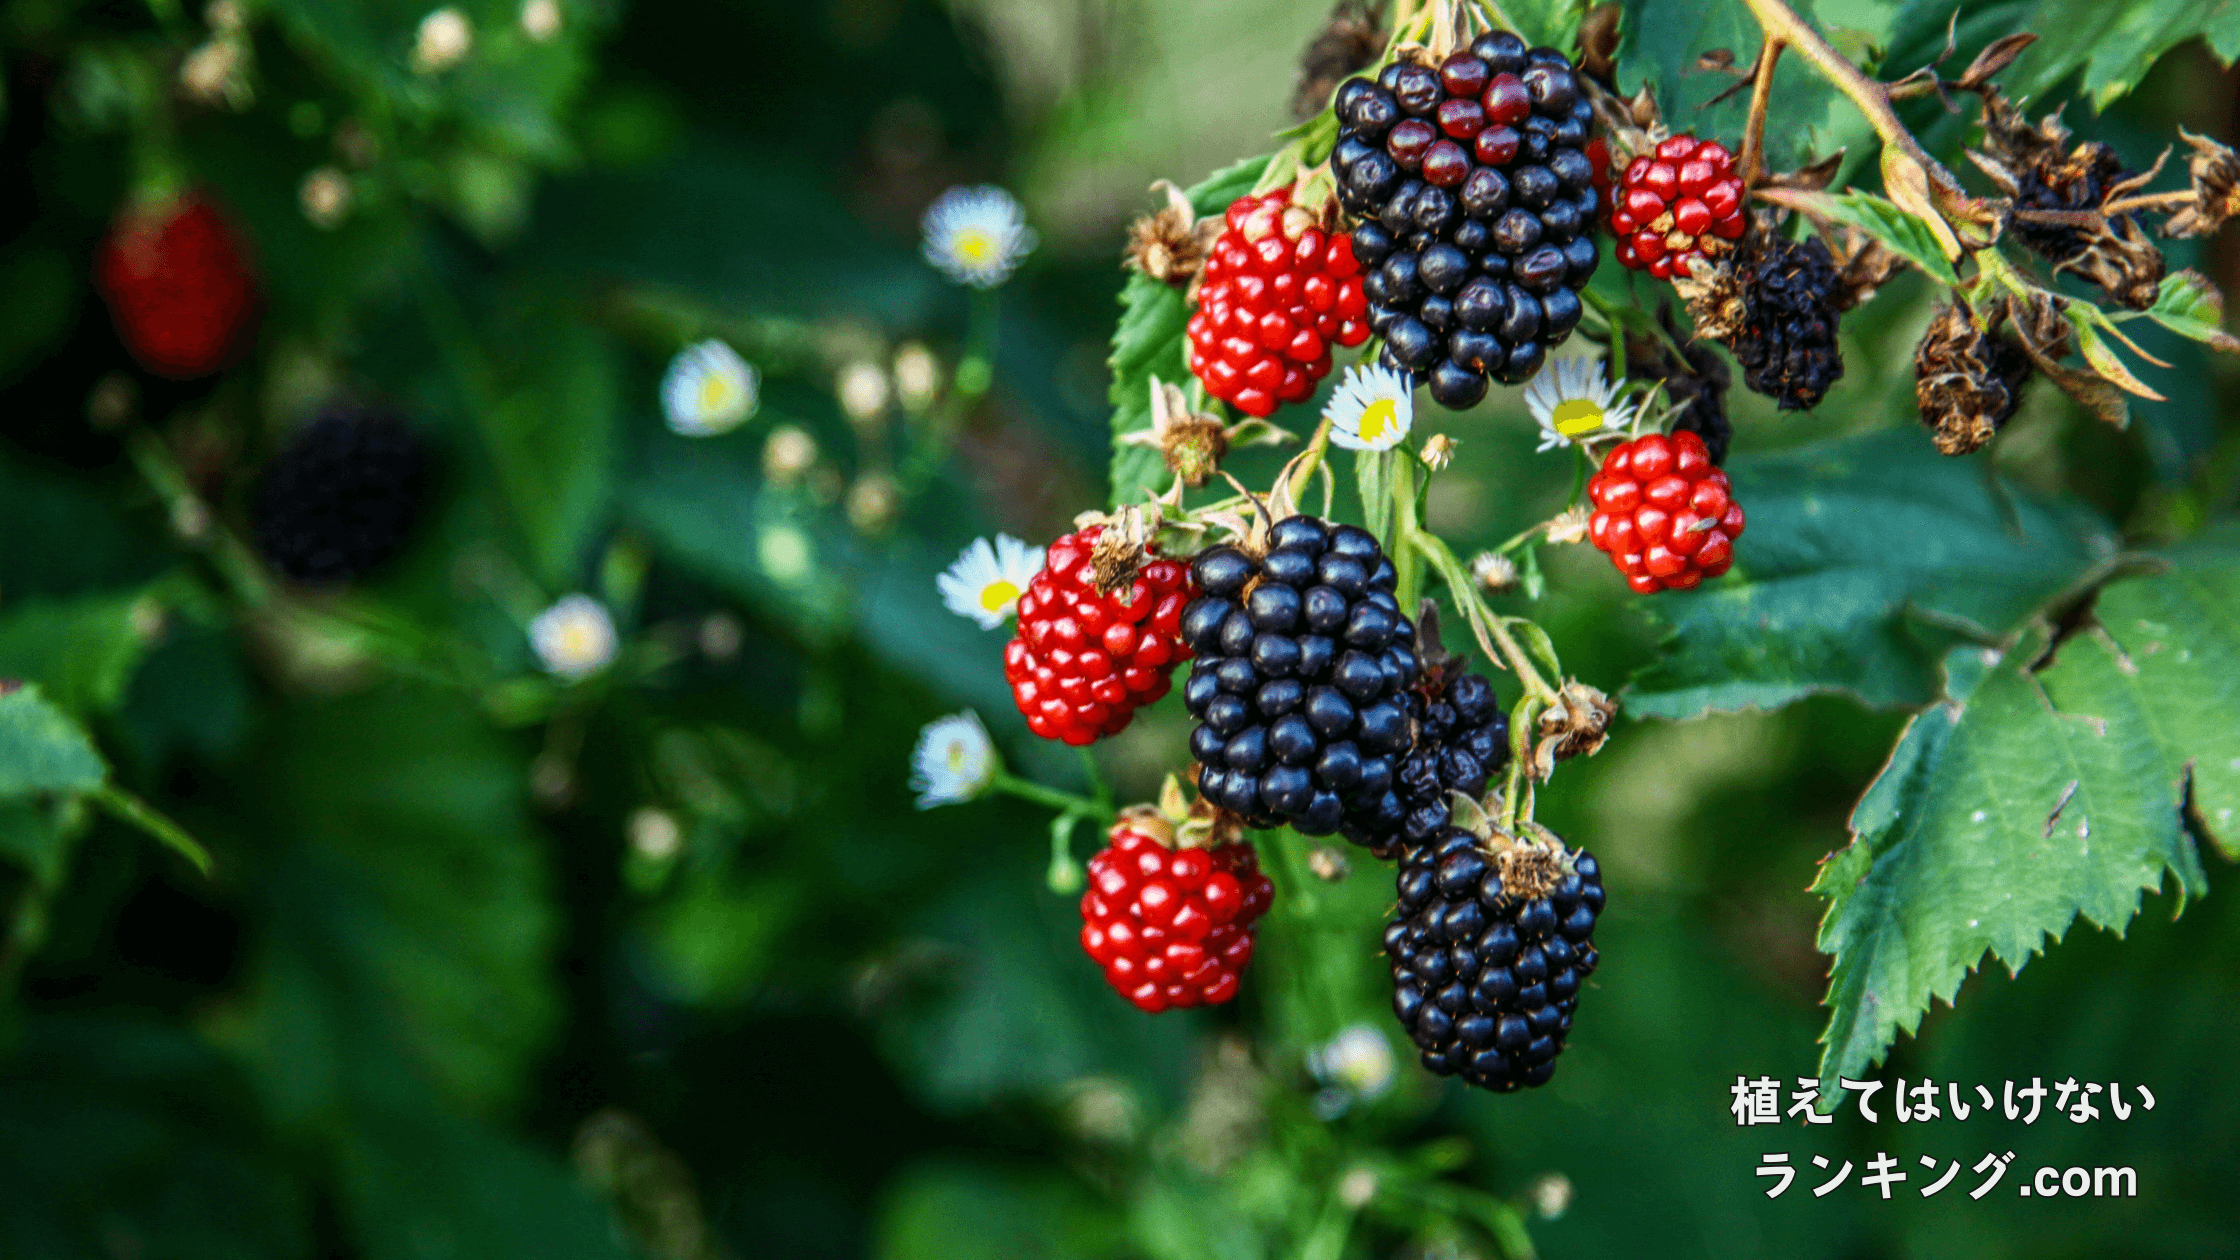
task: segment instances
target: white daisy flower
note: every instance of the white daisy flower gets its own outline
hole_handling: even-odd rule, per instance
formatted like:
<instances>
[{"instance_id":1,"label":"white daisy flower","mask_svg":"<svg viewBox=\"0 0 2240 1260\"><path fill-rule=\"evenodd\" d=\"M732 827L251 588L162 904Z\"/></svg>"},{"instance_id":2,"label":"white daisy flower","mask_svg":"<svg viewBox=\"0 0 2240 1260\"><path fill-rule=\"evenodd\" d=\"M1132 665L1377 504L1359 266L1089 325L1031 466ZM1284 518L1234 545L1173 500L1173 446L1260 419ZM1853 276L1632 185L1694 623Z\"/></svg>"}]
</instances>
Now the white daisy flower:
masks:
<instances>
[{"instance_id":1,"label":"white daisy flower","mask_svg":"<svg viewBox=\"0 0 2240 1260\"><path fill-rule=\"evenodd\" d=\"M751 417L759 406L759 372L720 339L707 339L680 351L672 360L662 382L662 399L667 426L681 435L693 437L715 436L731 431Z\"/></svg>"},{"instance_id":2,"label":"white daisy flower","mask_svg":"<svg viewBox=\"0 0 2240 1260\"><path fill-rule=\"evenodd\" d=\"M411 59L414 70L424 74L434 74L455 66L468 55L474 43L474 29L469 19L458 8L446 6L428 13L417 28Z\"/></svg>"},{"instance_id":3,"label":"white daisy flower","mask_svg":"<svg viewBox=\"0 0 2240 1260\"><path fill-rule=\"evenodd\" d=\"M997 770L997 757L989 736L975 713L969 710L930 722L923 729L913 753L910 786L918 794L916 808L927 809L968 801L984 793L993 781Z\"/></svg>"},{"instance_id":4,"label":"white daisy flower","mask_svg":"<svg viewBox=\"0 0 2240 1260\"><path fill-rule=\"evenodd\" d=\"M1633 421L1633 404L1617 402L1620 385L1606 380L1600 362L1588 356L1568 356L1552 360L1526 388L1524 400L1543 433L1537 451L1582 443L1601 434L1622 430Z\"/></svg>"},{"instance_id":5,"label":"white daisy flower","mask_svg":"<svg viewBox=\"0 0 2240 1260\"><path fill-rule=\"evenodd\" d=\"M535 653L546 671L573 683L598 672L614 662L619 646L616 630L608 612L598 601L578 592L562 598L530 621L529 633Z\"/></svg>"},{"instance_id":6,"label":"white daisy flower","mask_svg":"<svg viewBox=\"0 0 2240 1260\"><path fill-rule=\"evenodd\" d=\"M1326 1085L1345 1089L1362 1100L1378 1097L1391 1086L1395 1075L1396 1061L1387 1037L1375 1027L1363 1022L1346 1028L1330 1041L1308 1051L1307 1062L1310 1071Z\"/></svg>"},{"instance_id":7,"label":"white daisy flower","mask_svg":"<svg viewBox=\"0 0 2240 1260\"><path fill-rule=\"evenodd\" d=\"M1411 432L1413 417L1412 384L1404 374L1378 365L1362 364L1349 369L1323 414L1332 421L1331 442L1344 449L1382 452L1396 447Z\"/></svg>"},{"instance_id":8,"label":"white daisy flower","mask_svg":"<svg viewBox=\"0 0 2240 1260\"><path fill-rule=\"evenodd\" d=\"M983 629L994 629L1014 613L1018 599L1044 563L1045 549L1029 546L1014 537L999 534L993 542L980 538L965 548L956 561L935 580L946 605L954 613L975 620Z\"/></svg>"},{"instance_id":9,"label":"white daisy flower","mask_svg":"<svg viewBox=\"0 0 2240 1260\"><path fill-rule=\"evenodd\" d=\"M951 188L936 199L923 216L924 256L953 281L985 289L1002 284L1039 241L1034 231L1026 225L1020 205L1010 193L994 185Z\"/></svg>"}]
</instances>

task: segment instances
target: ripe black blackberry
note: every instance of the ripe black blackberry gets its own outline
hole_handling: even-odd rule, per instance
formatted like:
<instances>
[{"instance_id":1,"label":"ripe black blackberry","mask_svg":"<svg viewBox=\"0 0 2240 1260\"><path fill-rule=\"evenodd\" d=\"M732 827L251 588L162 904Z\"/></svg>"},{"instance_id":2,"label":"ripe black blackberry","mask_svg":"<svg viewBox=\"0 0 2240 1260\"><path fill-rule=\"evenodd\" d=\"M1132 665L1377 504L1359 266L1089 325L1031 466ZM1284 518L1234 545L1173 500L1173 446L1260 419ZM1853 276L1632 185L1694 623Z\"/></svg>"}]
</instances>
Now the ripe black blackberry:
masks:
<instances>
[{"instance_id":1,"label":"ripe black blackberry","mask_svg":"<svg viewBox=\"0 0 2240 1260\"><path fill-rule=\"evenodd\" d=\"M1348 825L1382 834L1399 828L1406 812L1396 791L1398 768L1413 742L1407 695L1418 675L1413 627L1392 596L1397 574L1374 537L1362 529L1295 515L1276 522L1259 559L1233 545L1201 552L1192 567L1201 595L1183 614L1181 635L1196 655L1184 692L1186 707L1198 721L1190 740L1202 796L1260 828L1288 823L1307 835L1329 835Z\"/></svg>"},{"instance_id":2,"label":"ripe black blackberry","mask_svg":"<svg viewBox=\"0 0 2240 1260\"><path fill-rule=\"evenodd\" d=\"M400 551L420 516L430 462L423 442L409 426L392 416L363 408L345 407L330 410L299 430L262 473L251 503L253 533L259 552L282 577L304 584L331 584L351 580L372 571Z\"/></svg>"},{"instance_id":3,"label":"ripe black blackberry","mask_svg":"<svg viewBox=\"0 0 2240 1260\"><path fill-rule=\"evenodd\" d=\"M1502 1093L1545 1083L1551 1076L1573 1020L1579 988L1599 963L1591 932L1605 900L1597 862L1583 850L1567 849L1553 836L1534 826L1535 837L1523 841L1454 828L1407 856L1397 880L1399 908L1383 937L1395 984L1394 1009L1429 1070Z\"/></svg>"},{"instance_id":4,"label":"ripe black blackberry","mask_svg":"<svg viewBox=\"0 0 2240 1260\"><path fill-rule=\"evenodd\" d=\"M1488 680L1466 670L1464 658L1445 653L1438 645L1435 614L1428 600L1419 614L1417 654L1423 679L1406 697L1416 741L1399 763L1394 788L1403 812L1398 828L1373 832L1349 823L1342 831L1383 860L1399 857L1442 834L1451 824L1451 796L1457 792L1475 799L1483 794L1491 777L1506 767L1510 755L1508 720Z\"/></svg>"},{"instance_id":5,"label":"ripe black blackberry","mask_svg":"<svg viewBox=\"0 0 2240 1260\"><path fill-rule=\"evenodd\" d=\"M1340 204L1358 220L1352 247L1365 272L1371 327L1386 342L1379 361L1427 382L1432 399L1451 409L1465 409L1483 398L1490 376L1513 384L1531 377L1583 316L1580 292L1600 259L1591 235L1601 207L1586 147L1594 115L1573 65L1554 48L1529 48L1514 34L1495 31L1434 66L1402 61L1386 67L1376 80L1350 79L1334 98L1341 132L1333 157Z\"/></svg>"},{"instance_id":6,"label":"ripe black blackberry","mask_svg":"<svg viewBox=\"0 0 2240 1260\"><path fill-rule=\"evenodd\" d=\"M1826 245L1817 236L1801 243L1785 236L1765 235L1736 262L1741 289L1741 320L1729 344L1742 368L1747 387L1774 399L1779 410L1814 408L1844 371L1836 334L1839 276Z\"/></svg>"}]
</instances>

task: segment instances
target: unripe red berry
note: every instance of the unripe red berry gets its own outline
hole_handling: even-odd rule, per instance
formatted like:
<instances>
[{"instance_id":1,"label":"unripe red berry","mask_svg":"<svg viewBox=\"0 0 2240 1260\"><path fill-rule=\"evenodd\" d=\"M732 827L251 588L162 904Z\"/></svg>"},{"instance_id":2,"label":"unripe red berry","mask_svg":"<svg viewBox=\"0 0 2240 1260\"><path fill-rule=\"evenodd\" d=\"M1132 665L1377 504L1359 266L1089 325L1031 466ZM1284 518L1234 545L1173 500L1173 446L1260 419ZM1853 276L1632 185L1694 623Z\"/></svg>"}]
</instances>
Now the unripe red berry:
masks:
<instances>
[{"instance_id":1,"label":"unripe red berry","mask_svg":"<svg viewBox=\"0 0 2240 1260\"><path fill-rule=\"evenodd\" d=\"M1701 437L1683 430L1668 436L1653 434L1614 447L1587 486L1595 509L1589 519L1588 540L1609 556L1636 593L1692 589L1705 578L1722 576L1732 564L1734 541L1745 528L1742 507L1733 501L1727 475L1713 464Z\"/></svg>"},{"instance_id":2,"label":"unripe red berry","mask_svg":"<svg viewBox=\"0 0 2240 1260\"><path fill-rule=\"evenodd\" d=\"M109 306L119 334L135 358L151 372L178 380L204 376L225 367L257 312L257 289L240 238L212 203L200 194L190 192L160 205L129 208L119 215L101 248L96 268L96 284Z\"/></svg>"},{"instance_id":3,"label":"unripe red berry","mask_svg":"<svg viewBox=\"0 0 2240 1260\"><path fill-rule=\"evenodd\" d=\"M1159 557L1149 544L1133 576L1108 593L1098 589L1093 554L1104 527L1092 525L1052 542L1043 565L1018 601L1018 631L1004 650L1005 671L1017 705L1034 734L1080 747L1124 729L1138 708L1166 695L1173 667L1192 656L1178 633L1182 612L1197 593L1184 563Z\"/></svg>"},{"instance_id":4,"label":"unripe red berry","mask_svg":"<svg viewBox=\"0 0 2240 1260\"><path fill-rule=\"evenodd\" d=\"M1629 163L1611 190L1609 224L1617 242L1615 254L1623 265L1664 279L1684 273L1696 259L1721 255L1746 230L1745 190L1726 147L1683 134L1667 138Z\"/></svg>"},{"instance_id":5,"label":"unripe red berry","mask_svg":"<svg viewBox=\"0 0 2240 1260\"><path fill-rule=\"evenodd\" d=\"M1088 888L1081 901L1083 948L1116 991L1147 1013L1228 1002L1237 995L1240 975L1252 956L1255 923L1272 902L1272 883L1259 872L1254 849L1238 841L1197 848L1173 848L1171 825L1148 810L1129 810L1110 831L1108 845L1087 862Z\"/></svg>"},{"instance_id":6,"label":"unripe red berry","mask_svg":"<svg viewBox=\"0 0 2240 1260\"><path fill-rule=\"evenodd\" d=\"M1187 322L1185 351L1189 367L1212 394L1254 417L1267 417L1283 404L1304 401L1330 369L1332 348L1358 346L1369 337L1360 267L1347 234L1328 232L1319 216L1290 204L1290 188L1233 202L1204 268L1197 309ZM1455 149L1431 124L1412 119L1400 125L1420 130L1417 165L1436 148Z\"/></svg>"}]
</instances>

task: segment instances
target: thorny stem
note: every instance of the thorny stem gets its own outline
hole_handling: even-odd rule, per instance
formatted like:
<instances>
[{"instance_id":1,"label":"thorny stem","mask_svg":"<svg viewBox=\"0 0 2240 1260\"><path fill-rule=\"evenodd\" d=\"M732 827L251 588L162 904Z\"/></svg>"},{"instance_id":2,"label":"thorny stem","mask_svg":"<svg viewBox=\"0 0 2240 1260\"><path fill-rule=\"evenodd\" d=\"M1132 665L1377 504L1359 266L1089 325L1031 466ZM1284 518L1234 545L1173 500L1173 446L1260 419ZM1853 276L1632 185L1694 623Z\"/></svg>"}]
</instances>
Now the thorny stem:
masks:
<instances>
[{"instance_id":1,"label":"thorny stem","mask_svg":"<svg viewBox=\"0 0 2240 1260\"><path fill-rule=\"evenodd\" d=\"M1756 187L1764 178L1763 147L1764 127L1769 106L1776 65L1786 46L1781 39L1769 33L1764 40L1758 59L1741 155L1742 181L1746 189Z\"/></svg>"},{"instance_id":2,"label":"thorny stem","mask_svg":"<svg viewBox=\"0 0 2240 1260\"><path fill-rule=\"evenodd\" d=\"M2179 209L2194 202L2197 194L2189 188L2153 194L2142 194L2117 200L2102 207L2099 213L2100 217L2113 218L2123 214L2144 211L2169 210Z\"/></svg>"}]
</instances>

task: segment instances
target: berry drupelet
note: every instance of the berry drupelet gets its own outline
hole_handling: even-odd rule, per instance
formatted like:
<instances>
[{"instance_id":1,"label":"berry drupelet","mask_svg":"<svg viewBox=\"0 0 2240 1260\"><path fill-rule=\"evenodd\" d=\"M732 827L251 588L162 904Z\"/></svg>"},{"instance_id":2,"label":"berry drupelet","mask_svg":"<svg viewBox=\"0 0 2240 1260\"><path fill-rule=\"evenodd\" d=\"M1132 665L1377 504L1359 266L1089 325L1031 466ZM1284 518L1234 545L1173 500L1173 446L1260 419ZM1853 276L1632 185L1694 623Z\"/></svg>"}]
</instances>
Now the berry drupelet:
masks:
<instances>
[{"instance_id":1,"label":"berry drupelet","mask_svg":"<svg viewBox=\"0 0 2240 1260\"><path fill-rule=\"evenodd\" d=\"M1395 985L1394 1010L1430 1071L1502 1093L1547 1082L1573 1022L1579 990L1599 962L1591 934L1605 898L1597 862L1582 850L1567 849L1551 835L1521 842L1498 836L1489 841L1461 828L1449 828L1407 857L1397 879L1398 909L1383 938Z\"/></svg>"},{"instance_id":2,"label":"berry drupelet","mask_svg":"<svg viewBox=\"0 0 2240 1260\"><path fill-rule=\"evenodd\" d=\"M1769 236L1739 261L1743 319L1727 342L1744 370L1745 385L1773 399L1780 410L1811 409L1844 372L1837 336L1839 275L1826 245L1816 237L1800 243L1787 237Z\"/></svg>"},{"instance_id":3,"label":"berry drupelet","mask_svg":"<svg viewBox=\"0 0 2240 1260\"><path fill-rule=\"evenodd\" d=\"M1017 706L1035 734L1079 747L1126 728L1137 708L1160 699L1169 690L1172 668L1191 654L1178 637L1183 611L1194 594L1185 565L1156 555L1155 543L1132 549L1104 542L1107 525L1092 524L1050 544L1042 567L1018 601L1018 633L1005 645L1004 664Z\"/></svg>"},{"instance_id":4,"label":"berry drupelet","mask_svg":"<svg viewBox=\"0 0 2240 1260\"><path fill-rule=\"evenodd\" d=\"M1513 34L1495 31L1432 66L1402 60L1385 68L1376 80L1350 79L1335 96L1341 135L1332 159L1342 205L1360 222L1352 234L1353 253L1364 268L1370 327L1386 340L1380 361L1427 381L1432 399L1451 409L1467 408L1484 397L1490 377L1515 384L1531 377L1584 313L1579 294L1599 261L1591 231L1603 203L1587 148L1593 113L1572 64L1553 48L1529 48Z\"/></svg>"},{"instance_id":5,"label":"berry drupelet","mask_svg":"<svg viewBox=\"0 0 2240 1260\"><path fill-rule=\"evenodd\" d=\"M1358 346L1370 336L1361 273L1349 237L1329 230L1328 216L1291 204L1291 188L1282 188L1261 196L1240 198L1227 209L1224 228L1205 262L1197 309L1187 324L1186 353L1190 369L1213 395L1256 417L1267 417L1281 404L1303 402L1331 368L1331 348Z\"/></svg>"},{"instance_id":6,"label":"berry drupelet","mask_svg":"<svg viewBox=\"0 0 2240 1260\"><path fill-rule=\"evenodd\" d=\"M1357 527L1293 515L1274 523L1261 557L1233 545L1210 548L1193 562L1193 576L1202 594L1182 616L1182 635L1197 658L1184 692L1187 709L1198 720L1189 745L1201 769L1198 788L1205 799L1261 827L1288 823L1307 835L1329 835L1344 827L1380 836L1399 830L1407 813L1397 791L1399 763L1413 745L1407 693L1418 677L1413 627L1392 596L1397 572L1373 536Z\"/></svg>"},{"instance_id":7,"label":"berry drupelet","mask_svg":"<svg viewBox=\"0 0 2240 1260\"><path fill-rule=\"evenodd\" d=\"M1743 531L1745 520L1741 506L1732 499L1728 476L1712 463L1704 441L1694 432L1678 431L1669 436L1651 434L1612 448L1586 488L1594 505L1587 532L1591 544L1608 554L1634 591L1645 594L1667 589L1686 590L1725 573L1733 562L1733 541Z\"/></svg>"},{"instance_id":8,"label":"berry drupelet","mask_svg":"<svg viewBox=\"0 0 2240 1260\"><path fill-rule=\"evenodd\" d=\"M421 516L430 468L424 441L404 422L378 411L337 407L302 427L265 468L250 500L253 534L258 550L275 571L293 582L314 585L347 582L375 570L402 549Z\"/></svg>"},{"instance_id":9,"label":"berry drupelet","mask_svg":"<svg viewBox=\"0 0 2240 1260\"><path fill-rule=\"evenodd\" d=\"M1146 1013L1224 1003L1234 998L1254 947L1254 923L1270 906L1274 892L1249 845L1234 841L1178 848L1174 827L1154 810L1136 806L1124 812L1109 834L1109 845L1087 862L1089 886L1081 901L1083 948L1115 990Z\"/></svg>"},{"instance_id":10,"label":"berry drupelet","mask_svg":"<svg viewBox=\"0 0 2240 1260\"><path fill-rule=\"evenodd\" d=\"M1485 792L1490 777L1506 767L1510 753L1508 719L1486 678L1462 671L1458 657L1442 667L1425 671L1430 675L1410 696L1410 713L1417 733L1414 745L1398 763L1395 790L1405 814L1398 830L1379 834L1358 833L1349 826L1346 834L1381 858L1395 858L1435 838L1450 826L1452 793L1478 798Z\"/></svg>"}]
</instances>

